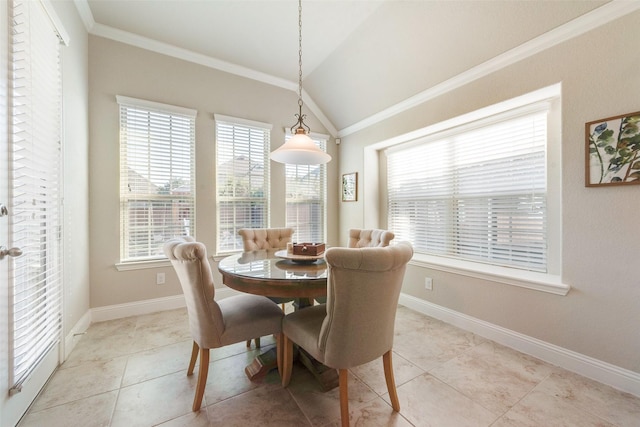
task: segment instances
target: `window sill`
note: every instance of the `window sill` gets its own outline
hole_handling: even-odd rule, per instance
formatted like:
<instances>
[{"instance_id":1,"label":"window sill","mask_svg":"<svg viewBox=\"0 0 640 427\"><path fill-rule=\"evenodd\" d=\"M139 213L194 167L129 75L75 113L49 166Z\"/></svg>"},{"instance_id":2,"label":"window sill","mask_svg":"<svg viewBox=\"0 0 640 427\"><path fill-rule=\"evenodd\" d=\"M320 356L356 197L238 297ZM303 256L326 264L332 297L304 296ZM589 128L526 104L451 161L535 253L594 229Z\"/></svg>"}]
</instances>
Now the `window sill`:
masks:
<instances>
[{"instance_id":1,"label":"window sill","mask_svg":"<svg viewBox=\"0 0 640 427\"><path fill-rule=\"evenodd\" d=\"M223 259L233 254L231 253L225 253L221 254L211 255L210 258L213 262L217 263L221 261Z\"/></svg>"},{"instance_id":2,"label":"window sill","mask_svg":"<svg viewBox=\"0 0 640 427\"><path fill-rule=\"evenodd\" d=\"M570 289L570 285L562 283L561 277L557 275L520 270L466 261L449 259L422 254L414 254L410 264L431 269L495 282L554 294L563 296L567 295Z\"/></svg>"},{"instance_id":3,"label":"window sill","mask_svg":"<svg viewBox=\"0 0 640 427\"><path fill-rule=\"evenodd\" d=\"M172 267L171 262L166 258L164 259L158 259L142 261L124 262L116 263L115 266L118 271L128 271L144 269L149 269L165 267ZM231 253L220 255L213 255L209 256L210 260L216 263L230 255Z\"/></svg>"},{"instance_id":4,"label":"window sill","mask_svg":"<svg viewBox=\"0 0 640 427\"><path fill-rule=\"evenodd\" d=\"M171 265L170 260L166 259L158 259L142 261L126 262L121 262L115 264L117 271L126 271L135 270L156 268L163 267L170 267Z\"/></svg>"}]
</instances>

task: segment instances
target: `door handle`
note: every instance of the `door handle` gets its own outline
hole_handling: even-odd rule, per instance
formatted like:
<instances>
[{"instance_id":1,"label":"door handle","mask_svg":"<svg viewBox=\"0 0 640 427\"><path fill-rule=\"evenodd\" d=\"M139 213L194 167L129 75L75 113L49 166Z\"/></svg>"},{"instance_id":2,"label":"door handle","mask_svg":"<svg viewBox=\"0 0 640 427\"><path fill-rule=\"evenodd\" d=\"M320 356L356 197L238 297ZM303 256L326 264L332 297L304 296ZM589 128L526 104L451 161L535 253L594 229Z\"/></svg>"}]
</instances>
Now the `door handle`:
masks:
<instances>
[{"instance_id":1,"label":"door handle","mask_svg":"<svg viewBox=\"0 0 640 427\"><path fill-rule=\"evenodd\" d=\"M14 257L22 255L22 251L20 248L16 248L16 247L8 249L4 246L0 246L0 260L4 259L4 257L8 255L9 256Z\"/></svg>"}]
</instances>

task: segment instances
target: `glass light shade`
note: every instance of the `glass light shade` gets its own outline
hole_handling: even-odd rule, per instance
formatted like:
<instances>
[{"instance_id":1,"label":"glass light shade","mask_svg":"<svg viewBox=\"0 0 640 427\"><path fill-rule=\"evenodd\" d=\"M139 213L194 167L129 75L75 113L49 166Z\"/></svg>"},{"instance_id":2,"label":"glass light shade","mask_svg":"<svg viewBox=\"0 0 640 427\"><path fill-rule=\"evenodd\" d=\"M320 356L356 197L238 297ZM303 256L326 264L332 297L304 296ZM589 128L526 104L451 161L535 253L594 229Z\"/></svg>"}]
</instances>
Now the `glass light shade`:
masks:
<instances>
[{"instance_id":1,"label":"glass light shade","mask_svg":"<svg viewBox=\"0 0 640 427\"><path fill-rule=\"evenodd\" d=\"M331 156L318 148L311 138L304 133L296 132L297 133L277 149L270 154L271 159L278 162L287 164L308 165L324 164L331 160Z\"/></svg>"}]
</instances>

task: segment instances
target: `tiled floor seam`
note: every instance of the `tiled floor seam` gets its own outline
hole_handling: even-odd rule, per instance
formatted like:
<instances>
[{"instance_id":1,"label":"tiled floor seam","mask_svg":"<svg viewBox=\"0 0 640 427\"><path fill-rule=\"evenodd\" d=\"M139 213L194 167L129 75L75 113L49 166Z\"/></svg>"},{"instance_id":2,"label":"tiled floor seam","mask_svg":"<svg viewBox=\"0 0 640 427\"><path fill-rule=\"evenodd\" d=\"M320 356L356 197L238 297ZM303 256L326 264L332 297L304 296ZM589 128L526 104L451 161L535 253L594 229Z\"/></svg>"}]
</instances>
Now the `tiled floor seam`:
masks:
<instances>
[{"instance_id":1,"label":"tiled floor seam","mask_svg":"<svg viewBox=\"0 0 640 427\"><path fill-rule=\"evenodd\" d=\"M289 394L293 401L296 405L307 421L309 426L314 427L313 423L307 414L303 409L299 402L296 398L294 393L292 393L290 389L288 387L284 387L284 388ZM326 425L330 425L333 421L331 421L326 424Z\"/></svg>"},{"instance_id":2,"label":"tiled floor seam","mask_svg":"<svg viewBox=\"0 0 640 427\"><path fill-rule=\"evenodd\" d=\"M436 375L429 372L428 371L427 375L429 375L446 386L454 390L461 395L465 397L474 403L478 405L490 413L497 416L496 417L488 427L494 424L503 417L506 413L512 409L514 405L510 406L505 412L501 414L497 414L494 409L489 408L481 402L477 401L474 397L459 389L453 385L440 378Z\"/></svg>"},{"instance_id":3,"label":"tiled floor seam","mask_svg":"<svg viewBox=\"0 0 640 427\"><path fill-rule=\"evenodd\" d=\"M494 425L501 420L511 411L523 400L533 392L540 384L543 380L539 382L526 393L512 405L509 407L492 422L488 427L490 427ZM547 377L545 379L549 377L547 375ZM475 402L479 404L481 403ZM488 410L490 409L484 408Z\"/></svg>"},{"instance_id":4,"label":"tiled floor seam","mask_svg":"<svg viewBox=\"0 0 640 427\"><path fill-rule=\"evenodd\" d=\"M590 411L588 407L584 407L573 402L569 401L565 401L565 403L580 411L582 411L606 423L616 427L621 427L615 422L611 420L604 418L600 415ZM537 389L541 387L545 381L549 380L554 373L550 373L546 378L542 380L525 396L521 399L518 403ZM551 397L558 399L562 399L562 397L554 394L550 394L542 390L538 390L539 392Z\"/></svg>"},{"instance_id":5,"label":"tiled floor seam","mask_svg":"<svg viewBox=\"0 0 640 427\"><path fill-rule=\"evenodd\" d=\"M109 424L107 425L111 426L113 422L114 417L120 395L121 388L120 387L117 391L116 399L115 400L111 413L109 417Z\"/></svg>"}]
</instances>

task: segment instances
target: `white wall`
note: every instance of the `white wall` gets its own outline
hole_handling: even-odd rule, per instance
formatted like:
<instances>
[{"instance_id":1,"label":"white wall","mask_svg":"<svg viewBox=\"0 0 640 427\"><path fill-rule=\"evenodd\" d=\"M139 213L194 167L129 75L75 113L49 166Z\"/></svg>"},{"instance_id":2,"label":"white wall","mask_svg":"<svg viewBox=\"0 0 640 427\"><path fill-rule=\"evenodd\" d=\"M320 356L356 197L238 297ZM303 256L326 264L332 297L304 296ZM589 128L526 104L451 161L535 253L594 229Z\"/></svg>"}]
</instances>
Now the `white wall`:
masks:
<instances>
[{"instance_id":1,"label":"white wall","mask_svg":"<svg viewBox=\"0 0 640 427\"><path fill-rule=\"evenodd\" d=\"M64 263L63 268L63 290L64 294L63 311L63 337L73 336L73 329L89 311L89 240L88 180L88 35L73 3L66 1L52 1L55 10L69 36L69 45L61 49L62 80L63 92L63 116L62 120L64 177L63 236ZM65 348L67 354L72 348Z\"/></svg>"},{"instance_id":2,"label":"white wall","mask_svg":"<svg viewBox=\"0 0 640 427\"><path fill-rule=\"evenodd\" d=\"M403 292L411 296L640 374L640 273L637 266L640 243L637 212L640 205L640 186L589 188L584 187L585 147L584 124L590 121L640 110L640 57L637 46L640 35L640 13L636 12L450 92L399 115L354 134L344 137L339 147L340 173L359 171L363 182L357 203L343 203L340 207L340 235L345 236L349 228L362 226L367 221L363 199L368 192L380 190L376 178L361 175L365 169L364 148L384 140L557 83L562 83L562 278L573 287L567 296L559 296L415 266L408 267ZM423 290L424 276L434 278L434 291Z\"/></svg>"},{"instance_id":3,"label":"white wall","mask_svg":"<svg viewBox=\"0 0 640 427\"><path fill-rule=\"evenodd\" d=\"M206 244L211 256L216 246L215 161L214 154L215 130L214 113L274 124L271 134L272 150L284 142L284 129L292 126L296 121L294 115L297 111L297 94L290 91L96 36L89 36L90 121L90 179L91 307L96 308L181 295L180 285L170 265L166 267L118 272L114 266L119 260L119 132L117 94L196 109L196 187L197 196L196 217L197 239ZM271 161L271 226L285 226L284 165ZM328 163L328 216L328 243L337 241L337 160ZM313 132L328 133L313 115L308 113L307 123ZM157 272L166 272L166 285L155 285ZM335 160L336 145L330 140L328 150ZM222 284L214 264L218 287Z\"/></svg>"}]
</instances>

